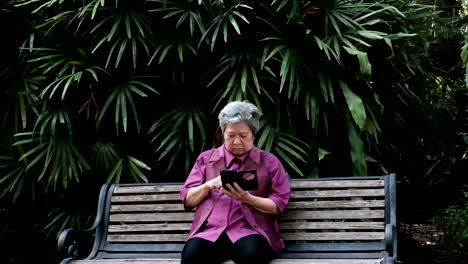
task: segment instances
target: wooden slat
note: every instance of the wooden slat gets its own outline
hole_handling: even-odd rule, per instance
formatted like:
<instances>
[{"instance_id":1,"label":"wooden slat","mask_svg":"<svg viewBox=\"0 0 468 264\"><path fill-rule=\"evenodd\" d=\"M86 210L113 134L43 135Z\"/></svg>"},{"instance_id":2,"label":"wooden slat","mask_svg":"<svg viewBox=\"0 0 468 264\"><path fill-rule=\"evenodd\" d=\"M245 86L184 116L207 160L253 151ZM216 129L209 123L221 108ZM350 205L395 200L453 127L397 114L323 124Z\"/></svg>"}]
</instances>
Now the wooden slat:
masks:
<instances>
[{"instance_id":1,"label":"wooden slat","mask_svg":"<svg viewBox=\"0 0 468 264\"><path fill-rule=\"evenodd\" d=\"M106 264L148 264L152 263L165 264L178 264L180 263L180 259L156 259L158 260L152 259L91 259L89 260L81 260L71 262L74 264L101 264L99 263Z\"/></svg>"},{"instance_id":2,"label":"wooden slat","mask_svg":"<svg viewBox=\"0 0 468 264\"><path fill-rule=\"evenodd\" d=\"M292 189L307 188L348 188L353 187L351 188L362 187L384 187L384 180L314 180L294 181L289 182Z\"/></svg>"},{"instance_id":3,"label":"wooden slat","mask_svg":"<svg viewBox=\"0 0 468 264\"><path fill-rule=\"evenodd\" d=\"M365 229L380 230L384 230L385 225L384 222L283 222L279 224L282 231L289 229L298 230L311 230L332 229L336 229L340 230L349 229Z\"/></svg>"},{"instance_id":4,"label":"wooden slat","mask_svg":"<svg viewBox=\"0 0 468 264\"><path fill-rule=\"evenodd\" d=\"M385 195L385 189L350 189L348 190L332 190L310 191L294 191L290 194L292 199L305 198L332 198L341 197L345 198L356 197L379 197Z\"/></svg>"},{"instance_id":5,"label":"wooden slat","mask_svg":"<svg viewBox=\"0 0 468 264\"><path fill-rule=\"evenodd\" d=\"M308 259L278 259L273 261L269 264L378 264L382 263L383 259L312 259L314 260Z\"/></svg>"},{"instance_id":6,"label":"wooden slat","mask_svg":"<svg viewBox=\"0 0 468 264\"><path fill-rule=\"evenodd\" d=\"M162 222L169 221L176 222L193 221L194 213L190 212L184 213L150 213L128 214L114 214L110 216L110 222Z\"/></svg>"},{"instance_id":7,"label":"wooden slat","mask_svg":"<svg viewBox=\"0 0 468 264\"><path fill-rule=\"evenodd\" d=\"M170 242L179 241L183 242L184 241L188 238L188 234L136 234L126 235L122 234L116 235L112 234L107 236L107 240L110 242Z\"/></svg>"},{"instance_id":8,"label":"wooden slat","mask_svg":"<svg viewBox=\"0 0 468 264\"><path fill-rule=\"evenodd\" d=\"M356 208L379 207L383 207L385 202L384 200L348 200L346 201L342 200L340 201L291 201L288 206L288 208ZM121 204L113 204L111 210L114 211L145 211L174 210L184 210L183 204L178 201L176 203L162 204L147 204L137 205L129 204L125 205ZM113 197L113 202L144 202L165 201L169 200L173 201L174 197L167 197L165 194L163 197L145 196L136 197L138 196L126 197L122 196L118 197ZM304 197L307 195L316 195L310 192L306 193L294 193L291 198L314 198L311 196ZM329 197L330 193L320 193L321 197ZM157 198L161 198L161 200L157 200ZM379 192L379 197L381 192Z\"/></svg>"},{"instance_id":9,"label":"wooden slat","mask_svg":"<svg viewBox=\"0 0 468 264\"><path fill-rule=\"evenodd\" d=\"M285 219L305 220L310 219L373 219L380 218L380 219L384 218L384 210L326 210L324 211L288 211L280 218Z\"/></svg>"},{"instance_id":10,"label":"wooden slat","mask_svg":"<svg viewBox=\"0 0 468 264\"><path fill-rule=\"evenodd\" d=\"M287 213L282 216L282 219L293 219L297 220L320 219L369 219L384 218L384 210L326 210L324 211L287 211ZM152 213L118 214L112 214L110 217L110 222L160 222L169 221L176 222L193 221L193 212L184 212L182 213Z\"/></svg>"},{"instance_id":11,"label":"wooden slat","mask_svg":"<svg viewBox=\"0 0 468 264\"><path fill-rule=\"evenodd\" d=\"M179 194L177 193L171 193L167 194L162 194L134 195L133 195L112 196L112 202L148 202L175 201L180 202Z\"/></svg>"},{"instance_id":12,"label":"wooden slat","mask_svg":"<svg viewBox=\"0 0 468 264\"><path fill-rule=\"evenodd\" d=\"M176 204L124 204L126 205L118 204L112 204L111 207L110 211L113 212L138 212L159 211L167 212L174 211L184 211L184 207L182 203L178 203Z\"/></svg>"},{"instance_id":13,"label":"wooden slat","mask_svg":"<svg viewBox=\"0 0 468 264\"><path fill-rule=\"evenodd\" d=\"M292 209L299 208L355 208L366 208L385 207L385 200L341 200L339 201L306 201L302 202L298 201L292 201L288 203L288 208Z\"/></svg>"},{"instance_id":14,"label":"wooden slat","mask_svg":"<svg viewBox=\"0 0 468 264\"><path fill-rule=\"evenodd\" d=\"M378 264L382 263L382 259L313 259L315 260L307 259L279 259L271 261L270 264ZM84 260L78 260L71 263L84 264L101 264L99 263L108 264L156 264L154 263L163 264L176 264L180 263L180 259L166 259L159 258L155 259L118 259ZM236 264L232 261L226 261L221 264Z\"/></svg>"},{"instance_id":15,"label":"wooden slat","mask_svg":"<svg viewBox=\"0 0 468 264\"><path fill-rule=\"evenodd\" d=\"M271 262L271 264L378 264L382 263L382 259L312 259L314 260L306 259L279 259Z\"/></svg>"},{"instance_id":16,"label":"wooden slat","mask_svg":"<svg viewBox=\"0 0 468 264\"><path fill-rule=\"evenodd\" d=\"M108 230L110 232L135 232L156 231L187 231L191 228L191 223L173 223L151 224L143 224L139 223L137 224L113 224L109 225Z\"/></svg>"},{"instance_id":17,"label":"wooden slat","mask_svg":"<svg viewBox=\"0 0 468 264\"><path fill-rule=\"evenodd\" d=\"M351 240L355 241L360 240L380 240L384 239L384 232L316 232L312 233L312 232L305 233L304 231L300 233L282 233L281 236L284 240L306 240L310 241L315 240L313 241L342 240Z\"/></svg>"},{"instance_id":18,"label":"wooden slat","mask_svg":"<svg viewBox=\"0 0 468 264\"><path fill-rule=\"evenodd\" d=\"M181 190L183 185L177 184L173 184L175 185L153 185L145 186L117 186L114 190L113 194L121 194L142 193L146 193L144 194L153 193L161 193L174 192L179 193Z\"/></svg>"}]
</instances>

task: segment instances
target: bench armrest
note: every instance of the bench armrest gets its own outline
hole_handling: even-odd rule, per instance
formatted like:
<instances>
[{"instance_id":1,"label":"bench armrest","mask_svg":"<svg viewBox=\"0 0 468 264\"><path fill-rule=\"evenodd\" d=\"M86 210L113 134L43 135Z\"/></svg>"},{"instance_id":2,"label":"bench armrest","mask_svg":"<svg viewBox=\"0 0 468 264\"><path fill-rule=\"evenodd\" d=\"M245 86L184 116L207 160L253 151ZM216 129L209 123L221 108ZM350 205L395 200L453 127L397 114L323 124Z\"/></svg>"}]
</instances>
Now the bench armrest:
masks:
<instances>
[{"instance_id":1,"label":"bench armrest","mask_svg":"<svg viewBox=\"0 0 468 264\"><path fill-rule=\"evenodd\" d=\"M386 250L390 256L394 259L397 257L395 251L396 253L396 240L396 226L393 224L386 224L385 227L385 246Z\"/></svg>"},{"instance_id":2,"label":"bench armrest","mask_svg":"<svg viewBox=\"0 0 468 264\"><path fill-rule=\"evenodd\" d=\"M92 235L96 233L96 227L85 230L67 229L61 232L58 239L57 247L59 253L64 253L72 259L79 258L84 258L85 256L83 250L86 250L87 246L92 239Z\"/></svg>"},{"instance_id":3,"label":"bench armrest","mask_svg":"<svg viewBox=\"0 0 468 264\"><path fill-rule=\"evenodd\" d=\"M101 188L99 198L96 217L94 223L90 228L83 230L79 230L71 228L62 231L58 237L57 248L59 254L65 254L67 258L60 263L67 263L73 259L81 259L86 257L86 252L88 252L94 237L94 244L91 251L88 256L94 255L98 251L103 230L102 230L104 214L104 210L106 202L106 194L109 188L108 184L104 184Z\"/></svg>"}]
</instances>

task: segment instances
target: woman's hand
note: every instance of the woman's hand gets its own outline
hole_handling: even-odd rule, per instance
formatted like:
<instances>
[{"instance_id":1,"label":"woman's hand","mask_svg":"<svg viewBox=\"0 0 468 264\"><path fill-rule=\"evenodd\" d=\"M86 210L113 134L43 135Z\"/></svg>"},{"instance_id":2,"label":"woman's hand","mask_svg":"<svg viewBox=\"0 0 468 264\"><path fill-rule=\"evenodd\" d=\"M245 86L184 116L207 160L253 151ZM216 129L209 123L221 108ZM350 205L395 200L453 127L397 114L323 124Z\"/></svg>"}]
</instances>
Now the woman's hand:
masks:
<instances>
[{"instance_id":1,"label":"woman's hand","mask_svg":"<svg viewBox=\"0 0 468 264\"><path fill-rule=\"evenodd\" d=\"M206 182L201 185L194 187L190 188L187 194L185 201L185 205L187 206L194 207L199 205L209 194L212 190L221 189L222 187L221 176L219 176Z\"/></svg>"},{"instance_id":2,"label":"woman's hand","mask_svg":"<svg viewBox=\"0 0 468 264\"><path fill-rule=\"evenodd\" d=\"M243 190L235 181L234 186L227 184L228 190L222 189L223 193L234 199L239 201L250 206L259 211L268 214L279 214L275 203L271 199L257 196L251 194L247 191Z\"/></svg>"},{"instance_id":3,"label":"woman's hand","mask_svg":"<svg viewBox=\"0 0 468 264\"><path fill-rule=\"evenodd\" d=\"M227 184L228 190L224 189L222 189L224 194L225 194L234 199L244 203L249 203L247 202L252 195L247 191L243 190L235 181L233 186L230 184L229 183Z\"/></svg>"},{"instance_id":4,"label":"woman's hand","mask_svg":"<svg viewBox=\"0 0 468 264\"><path fill-rule=\"evenodd\" d=\"M211 190L220 189L222 188L222 184L221 177L219 174L217 177L210 180L205 183L209 188Z\"/></svg>"}]
</instances>

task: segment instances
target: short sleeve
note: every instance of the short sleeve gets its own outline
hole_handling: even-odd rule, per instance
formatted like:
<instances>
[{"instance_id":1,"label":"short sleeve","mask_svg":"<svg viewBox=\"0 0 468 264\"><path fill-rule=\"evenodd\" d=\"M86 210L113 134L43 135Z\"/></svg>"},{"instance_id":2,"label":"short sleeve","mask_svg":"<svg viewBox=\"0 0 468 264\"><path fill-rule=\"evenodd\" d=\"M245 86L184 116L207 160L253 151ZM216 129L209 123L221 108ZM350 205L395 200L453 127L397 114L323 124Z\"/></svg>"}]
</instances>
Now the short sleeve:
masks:
<instances>
[{"instance_id":1,"label":"short sleeve","mask_svg":"<svg viewBox=\"0 0 468 264\"><path fill-rule=\"evenodd\" d=\"M274 154L265 152L264 161L269 174L270 174L272 185L270 194L268 194L268 198L272 200L276 204L279 215L283 213L288 204L291 192L290 184L289 179L283 166L278 158Z\"/></svg>"}]
</instances>

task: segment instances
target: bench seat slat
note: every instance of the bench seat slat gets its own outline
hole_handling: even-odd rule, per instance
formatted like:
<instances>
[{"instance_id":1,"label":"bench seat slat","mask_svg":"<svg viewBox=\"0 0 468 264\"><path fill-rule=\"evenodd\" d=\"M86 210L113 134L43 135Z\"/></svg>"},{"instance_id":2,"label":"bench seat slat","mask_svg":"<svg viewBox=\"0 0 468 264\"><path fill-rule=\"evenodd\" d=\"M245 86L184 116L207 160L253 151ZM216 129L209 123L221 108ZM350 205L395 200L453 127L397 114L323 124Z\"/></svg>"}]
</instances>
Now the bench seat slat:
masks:
<instances>
[{"instance_id":1,"label":"bench seat slat","mask_svg":"<svg viewBox=\"0 0 468 264\"><path fill-rule=\"evenodd\" d=\"M308 233L302 232L297 233L282 233L281 236L284 240L294 240L315 241L319 241L342 240L351 240L355 241L364 240L380 240L384 239L384 232L313 232L315 233L309 232Z\"/></svg>"},{"instance_id":2,"label":"bench seat slat","mask_svg":"<svg viewBox=\"0 0 468 264\"><path fill-rule=\"evenodd\" d=\"M307 244L303 243L299 244L291 244L287 241L285 241L288 254L294 254L294 252L325 252L331 249L335 252L373 252L385 250L385 244L378 242L353 242L331 243L322 242L313 244ZM121 252L130 251L136 254L152 252L177 252L179 255L184 246L184 242L180 242L171 244L167 243L152 244L132 243L118 243L114 242L106 247L106 252Z\"/></svg>"},{"instance_id":3,"label":"bench seat slat","mask_svg":"<svg viewBox=\"0 0 468 264\"><path fill-rule=\"evenodd\" d=\"M307 201L301 202L299 201L295 202L293 201L289 203L288 208L291 209L319 208L373 208L384 207L384 200L362 200L346 201L342 200L340 201ZM162 211L166 212L171 211L183 211L185 210L182 204L180 203L154 204L112 204L111 208L111 212L141 212Z\"/></svg>"},{"instance_id":4,"label":"bench seat slat","mask_svg":"<svg viewBox=\"0 0 468 264\"><path fill-rule=\"evenodd\" d=\"M180 198L178 193L169 193L167 194L140 194L130 195L112 196L112 202L161 202L170 201L179 202L180 204Z\"/></svg>"},{"instance_id":5,"label":"bench seat slat","mask_svg":"<svg viewBox=\"0 0 468 264\"><path fill-rule=\"evenodd\" d=\"M382 263L382 259L317 259L313 260L307 259L276 259L271 262L271 264L378 264ZM73 263L86 264L97 264L101 263L106 264L146 264L155 263L155 259L98 259L94 260L80 260ZM179 264L181 260L177 259L157 259L157 264ZM235 264L231 261L223 263L226 264Z\"/></svg>"},{"instance_id":6,"label":"bench seat slat","mask_svg":"<svg viewBox=\"0 0 468 264\"><path fill-rule=\"evenodd\" d=\"M381 197L385 195L384 189L351 189L349 190L322 190L314 191L306 190L296 191L291 193L291 199L305 198L309 198L346 197L348 198L353 197ZM165 194L153 194L137 195L139 194L130 195L112 196L112 202L138 202L171 201L175 201L180 202L180 198L178 193L169 193Z\"/></svg>"},{"instance_id":7,"label":"bench seat slat","mask_svg":"<svg viewBox=\"0 0 468 264\"><path fill-rule=\"evenodd\" d=\"M378 264L382 263L380 259L316 259L312 260L308 259L279 259L271 262L271 264Z\"/></svg>"},{"instance_id":8,"label":"bench seat slat","mask_svg":"<svg viewBox=\"0 0 468 264\"><path fill-rule=\"evenodd\" d=\"M304 230L325 229L363 229L384 230L384 222L281 222L280 225L281 232L288 230Z\"/></svg>"},{"instance_id":9,"label":"bench seat slat","mask_svg":"<svg viewBox=\"0 0 468 264\"><path fill-rule=\"evenodd\" d=\"M145 244L136 242L134 243L118 243L114 242L106 246L105 251L111 253L127 252L131 252L137 254L141 253L158 252L162 252L167 253L176 252L178 255L182 251L185 241L181 242L165 243L155 243Z\"/></svg>"},{"instance_id":10,"label":"bench seat slat","mask_svg":"<svg viewBox=\"0 0 468 264\"><path fill-rule=\"evenodd\" d=\"M121 234L117 235L108 235L107 238L109 242L182 242L186 240L188 236L188 234L138 234L124 235Z\"/></svg>"},{"instance_id":11,"label":"bench seat slat","mask_svg":"<svg viewBox=\"0 0 468 264\"><path fill-rule=\"evenodd\" d=\"M194 213L190 212L186 212L182 213L150 213L128 214L114 214L110 216L110 223L117 222L159 222L157 221L163 222L167 221L176 222L189 222L193 221Z\"/></svg>"},{"instance_id":12,"label":"bench seat slat","mask_svg":"<svg viewBox=\"0 0 468 264\"><path fill-rule=\"evenodd\" d=\"M301 189L308 188L306 189L317 188L349 188L384 187L384 180L332 180L310 181L293 181L289 182L292 189ZM178 194L183 186L182 184L175 184L169 185L138 186L117 186L114 190L114 194L137 194L164 193L169 193L173 192Z\"/></svg>"},{"instance_id":13,"label":"bench seat slat","mask_svg":"<svg viewBox=\"0 0 468 264\"><path fill-rule=\"evenodd\" d=\"M294 209L298 208L302 209L309 208L376 208L381 207L383 208L385 204L385 200L338 200L336 201L291 201L288 205L288 209ZM158 203L138 204L135 202L152 202L141 198L139 201L135 201L131 204L116 204L115 200L111 207L111 212L128 211L132 212L143 211L185 211L184 206L180 202L176 203Z\"/></svg>"},{"instance_id":14,"label":"bench seat slat","mask_svg":"<svg viewBox=\"0 0 468 264\"><path fill-rule=\"evenodd\" d=\"M282 219L306 220L313 219L338 219L336 220L345 219L384 219L384 210L340 210L308 211L296 211L288 210L286 214L282 216Z\"/></svg>"},{"instance_id":15,"label":"bench seat slat","mask_svg":"<svg viewBox=\"0 0 468 264\"><path fill-rule=\"evenodd\" d=\"M380 240L384 238L384 232L313 232L304 233L306 232L299 232L297 233L282 233L281 236L284 240L293 240L316 241L343 240ZM152 242L175 241L185 241L187 237L187 234L115 234L109 234L107 238L109 242Z\"/></svg>"},{"instance_id":16,"label":"bench seat slat","mask_svg":"<svg viewBox=\"0 0 468 264\"><path fill-rule=\"evenodd\" d=\"M347 198L354 197L381 197L385 195L385 189L348 189L346 190L317 190L319 191L305 190L295 191L291 193L291 199L304 198L324 198L343 197Z\"/></svg>"},{"instance_id":17,"label":"bench seat slat","mask_svg":"<svg viewBox=\"0 0 468 264\"><path fill-rule=\"evenodd\" d=\"M294 180L290 181L290 185L292 189L296 189L305 188L309 189L312 188L346 188L379 187L384 187L384 180L379 179L377 180L327 180L323 179L319 181L310 181Z\"/></svg>"},{"instance_id":18,"label":"bench seat slat","mask_svg":"<svg viewBox=\"0 0 468 264\"><path fill-rule=\"evenodd\" d=\"M135 193L136 194L141 193L139 194L160 193L167 193L171 192L175 193L179 193L183 185L181 184L164 184L166 185L136 186L117 186L114 190L114 194L131 194Z\"/></svg>"},{"instance_id":19,"label":"bench seat slat","mask_svg":"<svg viewBox=\"0 0 468 264\"><path fill-rule=\"evenodd\" d=\"M288 207L290 209L294 209L301 208L299 209L314 208L374 208L381 207L383 208L385 204L385 200L345 200L325 201L293 201L289 202Z\"/></svg>"},{"instance_id":20,"label":"bench seat slat","mask_svg":"<svg viewBox=\"0 0 468 264\"><path fill-rule=\"evenodd\" d=\"M356 242L348 241L350 242L331 243L320 241L320 243L294 243L294 241L286 240L285 243L287 250L286 252L292 253L301 252L326 252L333 248L333 252L373 252L385 250L385 244L381 242L370 241ZM135 242L118 243L114 242L112 244L108 244L105 248L106 252L134 252L135 254L153 252L175 252L179 253L183 250L184 242L162 243L151 243L147 244Z\"/></svg>"},{"instance_id":21,"label":"bench seat slat","mask_svg":"<svg viewBox=\"0 0 468 264\"><path fill-rule=\"evenodd\" d=\"M181 202L176 204L124 204L126 205L119 204L115 204L111 205L111 207L110 211L113 212L134 212L161 211L165 212L172 211L185 211L184 207Z\"/></svg>"},{"instance_id":22,"label":"bench seat slat","mask_svg":"<svg viewBox=\"0 0 468 264\"><path fill-rule=\"evenodd\" d=\"M149 224L143 224L140 223L136 224L110 224L108 230L110 232L135 232L156 231L187 231L191 228L191 223L171 223Z\"/></svg>"},{"instance_id":23,"label":"bench seat slat","mask_svg":"<svg viewBox=\"0 0 468 264\"><path fill-rule=\"evenodd\" d=\"M282 255L301 253L308 252L328 252L332 254L340 254L340 255L344 252L348 253L355 252L367 253L376 252L381 252L385 250L385 244L380 241L364 241L360 242L352 241L336 243L334 242L327 242L321 241L318 243L297 243L294 241L285 241L286 249ZM321 258L327 258L326 256ZM337 255L334 256L337 258Z\"/></svg>"},{"instance_id":24,"label":"bench seat slat","mask_svg":"<svg viewBox=\"0 0 468 264\"><path fill-rule=\"evenodd\" d=\"M380 219L384 218L384 210L326 210L324 211L287 211L287 214L282 217L282 219L306 220L319 219ZM194 213L190 212L183 212L181 213L146 213L124 214L114 214L110 216L110 222L163 222L167 221L176 222L189 222L193 220Z\"/></svg>"}]
</instances>

